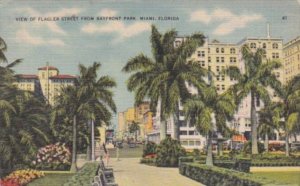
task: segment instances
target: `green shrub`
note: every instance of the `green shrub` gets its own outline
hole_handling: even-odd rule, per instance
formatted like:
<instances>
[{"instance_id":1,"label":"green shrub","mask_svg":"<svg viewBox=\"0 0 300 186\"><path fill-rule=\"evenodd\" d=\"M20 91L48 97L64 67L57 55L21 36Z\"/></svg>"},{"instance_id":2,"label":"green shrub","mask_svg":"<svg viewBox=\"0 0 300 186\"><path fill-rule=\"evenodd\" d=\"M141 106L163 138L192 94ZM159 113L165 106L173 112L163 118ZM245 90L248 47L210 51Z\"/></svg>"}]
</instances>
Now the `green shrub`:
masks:
<instances>
[{"instance_id":1,"label":"green shrub","mask_svg":"<svg viewBox=\"0 0 300 186\"><path fill-rule=\"evenodd\" d=\"M242 148L243 153L247 154L251 154L251 150L252 144L250 140L249 142L245 143L243 149ZM263 151L264 153L264 144L260 142L258 142L258 152L260 155Z\"/></svg>"},{"instance_id":2,"label":"green shrub","mask_svg":"<svg viewBox=\"0 0 300 186\"><path fill-rule=\"evenodd\" d=\"M285 155L281 155L275 154L277 155L271 154L261 154L263 155L259 156L252 157L252 166L300 166L300 157L296 156L294 156L286 157Z\"/></svg>"},{"instance_id":3,"label":"green shrub","mask_svg":"<svg viewBox=\"0 0 300 186\"><path fill-rule=\"evenodd\" d=\"M175 140L170 137L168 137L162 141L161 142L158 146L156 150L157 157L156 161L156 165L158 166L165 167L177 167L178 165L178 158L185 155L185 151L183 147L181 145L179 141Z\"/></svg>"},{"instance_id":4,"label":"green shrub","mask_svg":"<svg viewBox=\"0 0 300 186\"><path fill-rule=\"evenodd\" d=\"M251 159L247 159L245 158L243 159L215 159L214 161L214 165L219 167L228 168L226 169L231 169L243 172L250 172L251 163Z\"/></svg>"},{"instance_id":5,"label":"green shrub","mask_svg":"<svg viewBox=\"0 0 300 186\"><path fill-rule=\"evenodd\" d=\"M86 163L80 171L79 171L67 181L64 185L65 186L90 186L93 179L96 173L98 167L98 163Z\"/></svg>"},{"instance_id":6,"label":"green shrub","mask_svg":"<svg viewBox=\"0 0 300 186\"><path fill-rule=\"evenodd\" d=\"M142 158L140 161L140 163L154 166L155 164L156 166L156 158Z\"/></svg>"},{"instance_id":7,"label":"green shrub","mask_svg":"<svg viewBox=\"0 0 300 186\"><path fill-rule=\"evenodd\" d=\"M156 150L157 146L154 142L150 141L146 143L143 149L143 157L144 157L150 154L156 154Z\"/></svg>"},{"instance_id":8,"label":"green shrub","mask_svg":"<svg viewBox=\"0 0 300 186\"><path fill-rule=\"evenodd\" d=\"M179 166L181 163L190 162L194 162L194 157L192 156L189 156L185 157L179 157Z\"/></svg>"},{"instance_id":9,"label":"green shrub","mask_svg":"<svg viewBox=\"0 0 300 186\"><path fill-rule=\"evenodd\" d=\"M184 175L199 182L208 186L225 186L229 185L236 186L234 185L249 186L274 185L282 185L274 181L265 178L261 178L251 174L247 173L240 172L232 170L219 167L212 166L212 167L201 164L191 163L182 163L179 168L179 170L180 174Z\"/></svg>"}]
</instances>

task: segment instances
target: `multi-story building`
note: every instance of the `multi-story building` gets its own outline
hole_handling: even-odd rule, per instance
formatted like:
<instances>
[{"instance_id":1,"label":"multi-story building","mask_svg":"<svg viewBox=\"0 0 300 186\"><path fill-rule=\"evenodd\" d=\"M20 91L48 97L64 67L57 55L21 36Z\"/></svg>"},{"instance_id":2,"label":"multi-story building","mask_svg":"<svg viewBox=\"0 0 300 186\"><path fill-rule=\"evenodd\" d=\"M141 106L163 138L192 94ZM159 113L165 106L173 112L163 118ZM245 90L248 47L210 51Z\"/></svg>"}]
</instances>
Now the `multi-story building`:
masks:
<instances>
[{"instance_id":1,"label":"multi-story building","mask_svg":"<svg viewBox=\"0 0 300 186\"><path fill-rule=\"evenodd\" d=\"M264 55L265 60L278 60L282 62L283 56L282 52L283 46L282 38L271 38L269 34L266 38L246 38L236 44L228 43L222 43L215 40L209 43L208 38L203 46L199 47L189 60L197 61L202 67L213 72L215 75L212 79L217 89L218 93L221 93L225 91L237 81L225 75L225 69L231 66L237 66L243 73L245 69L244 62L242 58L241 47L246 43L253 52L258 48L263 48L266 52L265 57ZM186 148L201 148L205 143L205 138L198 133L193 125L186 122L184 116L180 115L179 121L180 127L180 138L182 145ZM239 106L239 110L235 115L235 120L229 125L247 137L250 136L251 127L250 116L250 98L248 95ZM153 120L154 131L152 133L151 139L158 141L160 120L159 115L159 108ZM171 116L167 121L167 130L170 135L173 136L173 131L174 121ZM274 71L275 75L282 82L284 82L284 77L283 68ZM175 39L174 46L178 47L181 43L185 41L185 37L179 37ZM297 47L299 48L299 41L298 44L294 44L294 59L298 59ZM256 105L258 111L263 105L263 103L257 100ZM191 93L194 94L198 92L191 86L187 85ZM271 89L270 90L271 96L273 100L278 99ZM295 41L289 43L296 43L300 40L295 39ZM290 48L288 43L285 48Z\"/></svg>"},{"instance_id":2,"label":"multi-story building","mask_svg":"<svg viewBox=\"0 0 300 186\"><path fill-rule=\"evenodd\" d=\"M243 45L247 44L253 52L260 48L264 49L266 53L264 57L263 62L270 60L278 60L279 62L283 62L283 57L282 53L283 45L283 40L280 38L271 38L268 34L268 37L264 38L246 38L242 40L238 43L240 49ZM249 94L240 104L234 120L231 124L234 129L242 134L248 139L250 138L251 132L250 110L251 106L251 99ZM284 79L283 68L281 68L273 71L279 81L283 82ZM239 52L240 69L243 73L245 70L244 61L243 61L241 52ZM257 99L255 105L256 103L256 110L258 111L264 106L262 102ZM272 100L276 101L279 99L276 95L273 90L269 89L270 94Z\"/></svg>"},{"instance_id":3,"label":"multi-story building","mask_svg":"<svg viewBox=\"0 0 300 186\"><path fill-rule=\"evenodd\" d=\"M290 80L295 76L300 74L300 36L299 36L283 45L283 53L284 63L283 61L284 67L284 75L285 75L284 79L284 83L286 83Z\"/></svg>"},{"instance_id":4,"label":"multi-story building","mask_svg":"<svg viewBox=\"0 0 300 186\"><path fill-rule=\"evenodd\" d=\"M147 111L143 114L143 124L145 127L145 132L144 132L146 135L151 132L152 132L153 128L153 113L149 110Z\"/></svg>"},{"instance_id":5,"label":"multi-story building","mask_svg":"<svg viewBox=\"0 0 300 186\"><path fill-rule=\"evenodd\" d=\"M62 87L75 84L76 78L75 76L59 74L59 70L55 67L46 65L48 66L38 68L38 75L33 75L21 74L17 75L17 87L23 90L26 90L39 93L43 95L50 105L54 105L55 101L55 96L59 95L59 93Z\"/></svg>"},{"instance_id":6,"label":"multi-story building","mask_svg":"<svg viewBox=\"0 0 300 186\"><path fill-rule=\"evenodd\" d=\"M41 94L41 88L39 80L37 75L21 74L17 74L19 75L16 75L17 82L16 83L17 87L22 90L29 91L36 93Z\"/></svg>"},{"instance_id":7,"label":"multi-story building","mask_svg":"<svg viewBox=\"0 0 300 186\"><path fill-rule=\"evenodd\" d=\"M142 123L143 119L143 117L144 113L150 110L150 103L145 101L146 102L143 102L137 106L135 108L135 121L139 123Z\"/></svg>"}]
</instances>

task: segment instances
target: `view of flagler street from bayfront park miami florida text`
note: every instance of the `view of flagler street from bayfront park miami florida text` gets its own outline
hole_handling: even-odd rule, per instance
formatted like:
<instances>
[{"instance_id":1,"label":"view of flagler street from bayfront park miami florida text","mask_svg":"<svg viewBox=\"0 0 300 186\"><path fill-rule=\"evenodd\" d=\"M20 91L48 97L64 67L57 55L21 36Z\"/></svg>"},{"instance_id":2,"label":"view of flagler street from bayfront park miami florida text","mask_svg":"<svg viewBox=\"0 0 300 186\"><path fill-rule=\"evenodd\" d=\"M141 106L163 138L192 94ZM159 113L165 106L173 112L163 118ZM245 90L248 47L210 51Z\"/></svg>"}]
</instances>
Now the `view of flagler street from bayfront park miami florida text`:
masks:
<instances>
[{"instance_id":1,"label":"view of flagler street from bayfront park miami florida text","mask_svg":"<svg viewBox=\"0 0 300 186\"><path fill-rule=\"evenodd\" d=\"M113 1L104 0L74 1L0 0L0 186L162 186L189 186L204 185L211 186L300 185L300 0L269 0L239 1L233 0L221 1L185 0L145 1L141 0Z\"/></svg>"}]
</instances>

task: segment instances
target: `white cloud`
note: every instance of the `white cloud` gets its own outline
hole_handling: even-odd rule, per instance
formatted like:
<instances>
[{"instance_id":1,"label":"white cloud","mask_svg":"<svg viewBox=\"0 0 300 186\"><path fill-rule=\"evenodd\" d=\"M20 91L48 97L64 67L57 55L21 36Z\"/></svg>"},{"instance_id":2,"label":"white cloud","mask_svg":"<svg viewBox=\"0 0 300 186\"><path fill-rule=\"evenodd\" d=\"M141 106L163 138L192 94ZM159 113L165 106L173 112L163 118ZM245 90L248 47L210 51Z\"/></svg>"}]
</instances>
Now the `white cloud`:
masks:
<instances>
[{"instance_id":1,"label":"white cloud","mask_svg":"<svg viewBox=\"0 0 300 186\"><path fill-rule=\"evenodd\" d=\"M263 16L259 14L243 14L239 15L235 14L228 10L224 9L216 9L210 14L204 10L199 10L195 11L190 14L190 21L193 22L200 22L206 24L208 24L212 22L220 22L220 24L214 29L213 34L218 35L227 35L233 32L237 29L243 28L247 26L250 23L256 21L262 20Z\"/></svg>"},{"instance_id":2,"label":"white cloud","mask_svg":"<svg viewBox=\"0 0 300 186\"><path fill-rule=\"evenodd\" d=\"M83 26L81 30L86 33L91 34L97 33L101 34L105 34L114 33L118 35L115 41L121 41L124 39L132 37L146 31L150 30L151 26L151 24L147 22L136 22L132 24L128 25L126 25L122 22L117 21L113 22L110 22L104 25L98 25L93 23L89 23L89 24Z\"/></svg>"},{"instance_id":3,"label":"white cloud","mask_svg":"<svg viewBox=\"0 0 300 186\"><path fill-rule=\"evenodd\" d=\"M31 8L18 8L17 11L18 12L27 14L25 15L27 16L39 18L37 17L60 17L78 15L81 11L81 9L77 8L64 8L59 10L55 12L49 12L45 13L43 12L39 12ZM54 21L33 21L35 22L31 22L32 25L33 23L35 27L39 27L40 28L45 27L51 31L59 34L66 35L66 32Z\"/></svg>"},{"instance_id":4,"label":"white cloud","mask_svg":"<svg viewBox=\"0 0 300 186\"><path fill-rule=\"evenodd\" d=\"M25 43L38 46L43 45L63 46L65 45L65 43L59 39L45 39L41 37L31 35L27 30L23 29L22 29L16 32L16 41L21 43Z\"/></svg>"},{"instance_id":5,"label":"white cloud","mask_svg":"<svg viewBox=\"0 0 300 186\"><path fill-rule=\"evenodd\" d=\"M106 9L102 9L97 15L98 16L106 16L110 17L115 16L117 15L117 11L110 9L104 8Z\"/></svg>"}]
</instances>

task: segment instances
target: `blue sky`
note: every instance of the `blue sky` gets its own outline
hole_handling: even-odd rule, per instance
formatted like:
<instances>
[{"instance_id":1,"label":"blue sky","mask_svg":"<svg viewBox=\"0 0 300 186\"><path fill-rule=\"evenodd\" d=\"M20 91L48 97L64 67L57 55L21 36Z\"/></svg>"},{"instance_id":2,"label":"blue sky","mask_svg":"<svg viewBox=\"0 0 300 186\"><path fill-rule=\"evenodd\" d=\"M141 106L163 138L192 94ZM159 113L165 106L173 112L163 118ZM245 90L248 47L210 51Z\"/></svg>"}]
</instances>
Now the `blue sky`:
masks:
<instances>
[{"instance_id":1,"label":"blue sky","mask_svg":"<svg viewBox=\"0 0 300 186\"><path fill-rule=\"evenodd\" d=\"M125 82L129 75L121 72L122 68L130 58L142 52L151 56L151 50L149 40L151 24L155 24L161 32L174 28L182 35L188 35L195 32L202 32L211 39L217 39L223 42L235 43L246 37L266 37L266 23L269 22L271 26L271 36L283 38L285 42L300 35L300 0L261 0L247 1L243 0L195 1L174 0L164 1L131 1L127 0L103 1L54 1L56 0L39 1L13 0L15 1L2 0L0 4L0 36L7 42L8 48L6 55L9 61L23 57L24 62L15 69L17 73L27 73L36 74L38 67L43 66L48 62L52 65L58 67L61 73L78 75L78 63L89 65L95 61L103 63L100 74L113 76L119 86L114 90L118 111L122 111L133 105L133 94L127 91ZM73 15L79 17L78 21L67 21L47 22L35 21L20 22L16 21L16 17L64 17ZM136 17L135 21L85 21L80 20L84 16L131 16ZM139 21L140 16L174 16L179 17L178 21ZM118 122L115 117L113 123ZM287 19L283 20L284 15Z\"/></svg>"}]
</instances>

